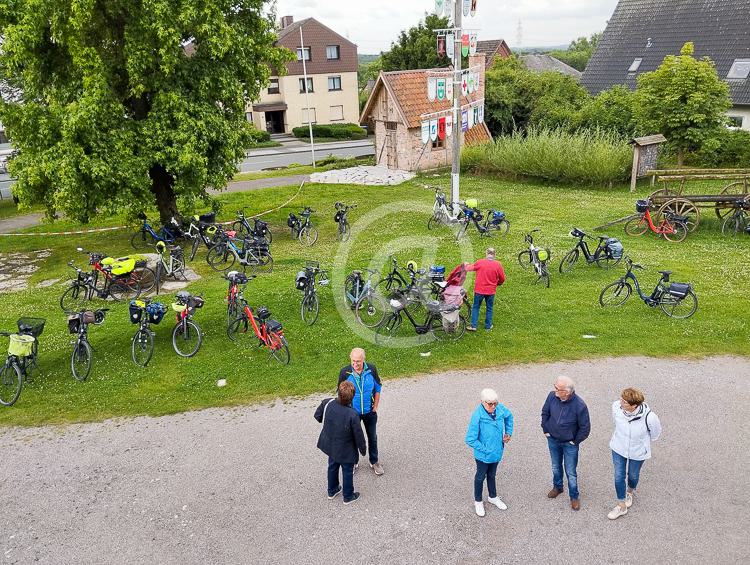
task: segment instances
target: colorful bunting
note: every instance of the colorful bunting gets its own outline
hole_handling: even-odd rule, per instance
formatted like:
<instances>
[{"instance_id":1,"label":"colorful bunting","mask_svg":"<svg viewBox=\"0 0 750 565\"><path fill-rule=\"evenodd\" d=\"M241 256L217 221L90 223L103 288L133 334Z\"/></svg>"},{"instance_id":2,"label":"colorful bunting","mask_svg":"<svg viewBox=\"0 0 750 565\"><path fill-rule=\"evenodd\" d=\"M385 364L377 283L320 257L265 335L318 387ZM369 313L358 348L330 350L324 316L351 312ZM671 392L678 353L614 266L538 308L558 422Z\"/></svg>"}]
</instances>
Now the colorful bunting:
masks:
<instances>
[{"instance_id":1,"label":"colorful bunting","mask_svg":"<svg viewBox=\"0 0 750 565\"><path fill-rule=\"evenodd\" d=\"M442 101L446 98L445 93L446 95L446 79L441 78L437 80L437 99Z\"/></svg>"},{"instance_id":2,"label":"colorful bunting","mask_svg":"<svg viewBox=\"0 0 750 565\"><path fill-rule=\"evenodd\" d=\"M446 0L435 0L435 14L439 16L443 14L445 6Z\"/></svg>"},{"instance_id":3,"label":"colorful bunting","mask_svg":"<svg viewBox=\"0 0 750 565\"><path fill-rule=\"evenodd\" d=\"M440 140L444 140L446 137L446 119L445 117L441 117L438 121L438 136Z\"/></svg>"},{"instance_id":4,"label":"colorful bunting","mask_svg":"<svg viewBox=\"0 0 750 565\"><path fill-rule=\"evenodd\" d=\"M428 143L430 139L430 126L428 121L422 121L421 124L421 140L423 145Z\"/></svg>"},{"instance_id":5,"label":"colorful bunting","mask_svg":"<svg viewBox=\"0 0 750 565\"><path fill-rule=\"evenodd\" d=\"M428 77L428 100L431 102L436 99L437 91L437 78L433 77Z\"/></svg>"},{"instance_id":6,"label":"colorful bunting","mask_svg":"<svg viewBox=\"0 0 750 565\"><path fill-rule=\"evenodd\" d=\"M484 123L484 107L483 105L479 107L479 121L480 123Z\"/></svg>"},{"instance_id":7,"label":"colorful bunting","mask_svg":"<svg viewBox=\"0 0 750 565\"><path fill-rule=\"evenodd\" d=\"M429 128L430 138L433 142L437 140L438 134L438 120L436 119L432 119L429 124Z\"/></svg>"},{"instance_id":8,"label":"colorful bunting","mask_svg":"<svg viewBox=\"0 0 750 565\"><path fill-rule=\"evenodd\" d=\"M467 96L468 92L468 78L466 73L462 73L461 76L461 93L463 97Z\"/></svg>"},{"instance_id":9,"label":"colorful bunting","mask_svg":"<svg viewBox=\"0 0 750 565\"><path fill-rule=\"evenodd\" d=\"M470 34L470 49L469 54L472 55L476 55L477 49L477 33L474 33Z\"/></svg>"},{"instance_id":10,"label":"colorful bunting","mask_svg":"<svg viewBox=\"0 0 750 565\"><path fill-rule=\"evenodd\" d=\"M463 0L463 14L464 16L468 16L470 12L472 0Z\"/></svg>"},{"instance_id":11,"label":"colorful bunting","mask_svg":"<svg viewBox=\"0 0 750 565\"><path fill-rule=\"evenodd\" d=\"M461 39L461 52L463 57L464 57L468 56L470 48L470 43L469 34L467 33L463 33Z\"/></svg>"},{"instance_id":12,"label":"colorful bunting","mask_svg":"<svg viewBox=\"0 0 750 565\"><path fill-rule=\"evenodd\" d=\"M446 116L446 137L450 137L452 135L453 129L453 118L452 114L450 114Z\"/></svg>"},{"instance_id":13,"label":"colorful bunting","mask_svg":"<svg viewBox=\"0 0 750 565\"><path fill-rule=\"evenodd\" d=\"M443 35L439 35L437 38L437 51L438 57L446 57L446 37Z\"/></svg>"},{"instance_id":14,"label":"colorful bunting","mask_svg":"<svg viewBox=\"0 0 750 565\"><path fill-rule=\"evenodd\" d=\"M470 14L473 18L476 14L477 2L477 0L471 0Z\"/></svg>"},{"instance_id":15,"label":"colorful bunting","mask_svg":"<svg viewBox=\"0 0 750 565\"><path fill-rule=\"evenodd\" d=\"M451 61L455 60L454 59L455 53L455 35L452 33L448 33L446 37L446 44L447 54Z\"/></svg>"},{"instance_id":16,"label":"colorful bunting","mask_svg":"<svg viewBox=\"0 0 750 565\"><path fill-rule=\"evenodd\" d=\"M462 131L464 132L468 131L468 111L466 110L462 110L461 115L461 121Z\"/></svg>"},{"instance_id":17,"label":"colorful bunting","mask_svg":"<svg viewBox=\"0 0 750 565\"><path fill-rule=\"evenodd\" d=\"M451 77L446 80L446 94L445 96L447 100L452 101L453 99L454 94L453 77Z\"/></svg>"}]
</instances>

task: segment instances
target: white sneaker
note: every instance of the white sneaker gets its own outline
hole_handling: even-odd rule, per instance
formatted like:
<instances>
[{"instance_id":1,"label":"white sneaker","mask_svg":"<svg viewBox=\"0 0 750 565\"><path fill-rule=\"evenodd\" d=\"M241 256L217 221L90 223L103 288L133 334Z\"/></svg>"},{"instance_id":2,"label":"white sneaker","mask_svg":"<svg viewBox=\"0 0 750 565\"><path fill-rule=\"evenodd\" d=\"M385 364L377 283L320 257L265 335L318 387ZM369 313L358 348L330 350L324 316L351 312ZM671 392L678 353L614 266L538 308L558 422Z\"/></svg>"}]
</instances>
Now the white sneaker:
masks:
<instances>
[{"instance_id":1,"label":"white sneaker","mask_svg":"<svg viewBox=\"0 0 750 565\"><path fill-rule=\"evenodd\" d=\"M356 463L353 469L353 474L356 474L358 470L359 466L358 462L357 465Z\"/></svg>"},{"instance_id":2,"label":"white sneaker","mask_svg":"<svg viewBox=\"0 0 750 565\"><path fill-rule=\"evenodd\" d=\"M626 508L630 508L633 504L633 493L629 492L627 492L625 502Z\"/></svg>"},{"instance_id":3,"label":"white sneaker","mask_svg":"<svg viewBox=\"0 0 750 565\"><path fill-rule=\"evenodd\" d=\"M494 505L501 510L507 510L507 505L498 497L494 497L496 498L489 498L487 499L489 503Z\"/></svg>"},{"instance_id":4,"label":"white sneaker","mask_svg":"<svg viewBox=\"0 0 750 565\"><path fill-rule=\"evenodd\" d=\"M607 516L611 520L615 520L621 516L626 515L628 511L627 507L623 508L618 503L613 510L609 512Z\"/></svg>"},{"instance_id":5,"label":"white sneaker","mask_svg":"<svg viewBox=\"0 0 750 565\"><path fill-rule=\"evenodd\" d=\"M475 506L476 514L480 517L484 517L485 515L485 511L483 502L475 502Z\"/></svg>"}]
</instances>

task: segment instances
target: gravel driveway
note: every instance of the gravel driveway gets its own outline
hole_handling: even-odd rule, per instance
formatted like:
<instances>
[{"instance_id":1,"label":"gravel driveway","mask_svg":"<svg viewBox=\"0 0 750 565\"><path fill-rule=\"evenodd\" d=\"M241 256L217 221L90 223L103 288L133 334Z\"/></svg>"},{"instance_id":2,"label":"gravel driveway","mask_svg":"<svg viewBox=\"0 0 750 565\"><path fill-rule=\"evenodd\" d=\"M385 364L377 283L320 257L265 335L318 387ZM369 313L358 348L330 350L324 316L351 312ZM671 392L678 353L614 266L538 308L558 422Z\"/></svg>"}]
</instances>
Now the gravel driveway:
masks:
<instances>
[{"instance_id":1,"label":"gravel driveway","mask_svg":"<svg viewBox=\"0 0 750 565\"><path fill-rule=\"evenodd\" d=\"M350 506L325 498L325 457L314 448L320 427L311 416L321 397L276 402L272 405L202 411L160 418L140 418L58 428L17 429L0 431L2 482L0 489L0 561L62 563L574 563L750 563L750 488L750 428L748 421L750 358L720 357L695 361L630 358L517 366L490 371L455 372L386 382L380 407L379 441L385 475L377 478L365 467L354 478L362 499ZM581 449L579 469L582 509L573 513L566 496L547 500L551 479L546 444L539 428L539 411L555 375L562 373L574 377L591 413L593 432ZM640 387L664 424L664 433L644 467L636 501L629 514L611 523L606 517L614 502L609 442L611 401L628 385ZM505 513L489 506L485 519L474 515L472 497L473 459L462 439L481 387L493 386L516 417L516 432L498 472L499 492L510 508Z\"/></svg>"}]
</instances>

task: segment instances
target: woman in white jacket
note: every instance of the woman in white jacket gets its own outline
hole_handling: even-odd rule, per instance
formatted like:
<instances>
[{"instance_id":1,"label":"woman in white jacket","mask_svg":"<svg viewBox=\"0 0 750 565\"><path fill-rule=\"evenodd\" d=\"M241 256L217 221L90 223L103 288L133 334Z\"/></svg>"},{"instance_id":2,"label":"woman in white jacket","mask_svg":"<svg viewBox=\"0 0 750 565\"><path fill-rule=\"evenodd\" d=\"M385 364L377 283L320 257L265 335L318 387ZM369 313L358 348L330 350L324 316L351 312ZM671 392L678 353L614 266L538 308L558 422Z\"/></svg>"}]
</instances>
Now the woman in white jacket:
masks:
<instances>
[{"instance_id":1,"label":"woman in white jacket","mask_svg":"<svg viewBox=\"0 0 750 565\"><path fill-rule=\"evenodd\" d=\"M609 512L608 518L612 520L626 514L633 503L633 496L639 480L640 471L644 462L651 457L651 442L657 440L661 433L661 425L658 417L644 402L644 395L639 389L627 388L622 391L621 398L612 404L612 413L614 430L610 445L614 469L614 480L618 503L613 510Z\"/></svg>"}]
</instances>

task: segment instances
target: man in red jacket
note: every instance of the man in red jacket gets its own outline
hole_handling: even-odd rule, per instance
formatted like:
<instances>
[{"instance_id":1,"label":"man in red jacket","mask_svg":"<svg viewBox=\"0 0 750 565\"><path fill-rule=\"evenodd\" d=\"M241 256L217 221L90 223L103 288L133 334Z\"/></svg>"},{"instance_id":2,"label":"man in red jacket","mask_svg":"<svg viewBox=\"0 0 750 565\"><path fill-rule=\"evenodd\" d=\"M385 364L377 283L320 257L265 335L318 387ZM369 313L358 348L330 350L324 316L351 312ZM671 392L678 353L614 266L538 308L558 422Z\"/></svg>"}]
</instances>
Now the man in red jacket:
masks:
<instances>
[{"instance_id":1,"label":"man in red jacket","mask_svg":"<svg viewBox=\"0 0 750 565\"><path fill-rule=\"evenodd\" d=\"M498 286L503 284L506 277L501 263L495 259L495 248L488 248L486 251L486 258L478 260L473 264L465 264L466 270L476 272L474 291L474 297L471 320L471 325L466 329L469 331L476 331L479 315L480 307L483 299L486 303L485 329L490 330L493 326L492 322L495 293Z\"/></svg>"}]
</instances>

